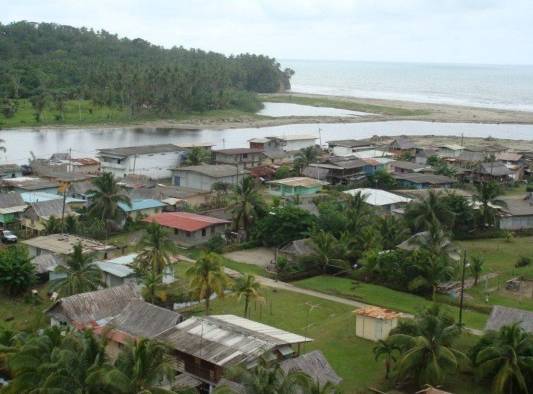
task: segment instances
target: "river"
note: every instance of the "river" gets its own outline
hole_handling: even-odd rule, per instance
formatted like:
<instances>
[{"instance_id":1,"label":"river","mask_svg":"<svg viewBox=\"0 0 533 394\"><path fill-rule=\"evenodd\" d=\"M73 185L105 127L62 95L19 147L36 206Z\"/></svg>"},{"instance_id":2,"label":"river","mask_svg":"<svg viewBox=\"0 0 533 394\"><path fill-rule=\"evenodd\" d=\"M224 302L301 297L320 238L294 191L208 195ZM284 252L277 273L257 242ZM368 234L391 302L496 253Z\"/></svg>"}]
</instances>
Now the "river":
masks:
<instances>
[{"instance_id":1,"label":"river","mask_svg":"<svg viewBox=\"0 0 533 394\"><path fill-rule=\"evenodd\" d=\"M186 130L124 127L110 128L89 127L72 129L64 128L17 129L0 131L0 138L5 141L6 152L0 154L1 162L27 163L31 151L38 157L48 157L55 152L66 152L71 148L73 157L94 156L97 149L167 143L193 143L208 142L214 144L216 148L231 148L248 146L248 140L255 137L280 136L291 134L313 134L321 138L322 143L333 139L363 138L379 135L398 135L402 134L419 135L449 135L471 137L489 137L513 139L533 140L533 125L498 124L445 123L414 121L390 121L386 122L339 123L327 124L299 124L271 127L214 130L210 129L196 130Z\"/></svg>"}]
</instances>

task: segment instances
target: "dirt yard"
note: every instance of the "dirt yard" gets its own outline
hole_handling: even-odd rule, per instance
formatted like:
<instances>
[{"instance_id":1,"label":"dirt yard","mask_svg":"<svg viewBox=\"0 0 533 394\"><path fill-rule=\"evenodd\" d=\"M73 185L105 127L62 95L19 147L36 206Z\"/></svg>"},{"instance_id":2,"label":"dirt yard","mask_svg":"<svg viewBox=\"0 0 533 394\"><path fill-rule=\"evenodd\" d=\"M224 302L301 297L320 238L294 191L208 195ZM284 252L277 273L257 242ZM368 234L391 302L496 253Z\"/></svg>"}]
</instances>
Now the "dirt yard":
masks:
<instances>
[{"instance_id":1,"label":"dirt yard","mask_svg":"<svg viewBox=\"0 0 533 394\"><path fill-rule=\"evenodd\" d=\"M245 250L237 251L224 254L224 257L238 262L251 264L256 265L262 267L266 267L270 262L274 260L275 253L273 248L261 247L250 249Z\"/></svg>"}]
</instances>

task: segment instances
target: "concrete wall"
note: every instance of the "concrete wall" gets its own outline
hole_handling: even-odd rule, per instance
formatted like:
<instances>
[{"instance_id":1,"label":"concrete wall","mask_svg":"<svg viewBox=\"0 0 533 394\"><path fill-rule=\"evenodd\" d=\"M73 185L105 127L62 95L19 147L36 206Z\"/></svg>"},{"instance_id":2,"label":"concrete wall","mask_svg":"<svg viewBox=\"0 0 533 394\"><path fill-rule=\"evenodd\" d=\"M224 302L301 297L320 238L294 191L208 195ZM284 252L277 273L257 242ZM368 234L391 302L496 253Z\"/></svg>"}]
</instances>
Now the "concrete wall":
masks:
<instances>
[{"instance_id":1,"label":"concrete wall","mask_svg":"<svg viewBox=\"0 0 533 394\"><path fill-rule=\"evenodd\" d=\"M182 171L178 169L174 171L172 179L172 185L196 189L204 191L211 191L213 184L219 182L227 183L233 185L237 184L237 175L233 176L217 178L211 177L203 174L197 173L190 171ZM240 182L244 176L244 174L240 174L238 178Z\"/></svg>"},{"instance_id":2,"label":"concrete wall","mask_svg":"<svg viewBox=\"0 0 533 394\"><path fill-rule=\"evenodd\" d=\"M314 146L316 140L314 139L312 140L295 140L287 141L286 145L284 146L284 150L287 151L299 150L307 147Z\"/></svg>"},{"instance_id":3,"label":"concrete wall","mask_svg":"<svg viewBox=\"0 0 533 394\"><path fill-rule=\"evenodd\" d=\"M512 230L533 229L533 215L529 216L523 216L503 217L499 219L499 228L503 230Z\"/></svg>"},{"instance_id":4,"label":"concrete wall","mask_svg":"<svg viewBox=\"0 0 533 394\"><path fill-rule=\"evenodd\" d=\"M106 157L100 157L101 163L101 172L111 172L116 178L122 178L129 174L143 175L153 179L159 179L170 178L172 174L171 170L179 166L185 154L182 150L175 152L171 152L143 155L132 156L119 160Z\"/></svg>"},{"instance_id":5,"label":"concrete wall","mask_svg":"<svg viewBox=\"0 0 533 394\"><path fill-rule=\"evenodd\" d=\"M260 165L264 157L263 153L247 153L245 158L244 154L236 155L231 155L219 153L215 152L215 164L227 164L234 165L238 164L242 168L250 168L255 167Z\"/></svg>"},{"instance_id":6,"label":"concrete wall","mask_svg":"<svg viewBox=\"0 0 533 394\"><path fill-rule=\"evenodd\" d=\"M177 243L189 246L192 245L198 245L209 241L213 236L224 234L229 225L230 224L218 224L209 227L205 229L192 232L188 232L180 230L174 229L173 238Z\"/></svg>"},{"instance_id":7,"label":"concrete wall","mask_svg":"<svg viewBox=\"0 0 533 394\"><path fill-rule=\"evenodd\" d=\"M356 315L356 336L364 338L373 341L378 341L387 338L391 330L396 327L398 323L398 319L389 320L385 320L377 319L365 316Z\"/></svg>"}]
</instances>

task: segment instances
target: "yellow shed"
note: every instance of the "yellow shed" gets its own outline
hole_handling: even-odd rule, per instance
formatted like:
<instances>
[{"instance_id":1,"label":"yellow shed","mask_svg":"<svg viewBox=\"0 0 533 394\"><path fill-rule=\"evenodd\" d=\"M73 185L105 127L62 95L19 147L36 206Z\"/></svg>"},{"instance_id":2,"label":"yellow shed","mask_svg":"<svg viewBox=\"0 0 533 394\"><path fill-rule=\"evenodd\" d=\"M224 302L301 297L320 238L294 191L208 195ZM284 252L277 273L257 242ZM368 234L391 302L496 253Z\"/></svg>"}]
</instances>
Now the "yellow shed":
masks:
<instances>
[{"instance_id":1,"label":"yellow shed","mask_svg":"<svg viewBox=\"0 0 533 394\"><path fill-rule=\"evenodd\" d=\"M354 311L356 318L356 336L364 338L373 341L383 340L387 338L391 330L397 326L398 320L401 315L400 313L387 309L374 306L369 306L358 309Z\"/></svg>"}]
</instances>

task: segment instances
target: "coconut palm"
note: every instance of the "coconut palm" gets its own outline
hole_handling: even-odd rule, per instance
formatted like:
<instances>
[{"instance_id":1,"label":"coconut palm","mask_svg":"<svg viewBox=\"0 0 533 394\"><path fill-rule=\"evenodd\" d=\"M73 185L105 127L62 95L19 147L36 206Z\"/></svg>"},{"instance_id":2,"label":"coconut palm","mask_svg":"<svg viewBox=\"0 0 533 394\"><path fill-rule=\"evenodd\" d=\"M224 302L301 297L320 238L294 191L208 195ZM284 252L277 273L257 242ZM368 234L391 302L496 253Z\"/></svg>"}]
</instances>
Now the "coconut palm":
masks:
<instances>
[{"instance_id":1,"label":"coconut palm","mask_svg":"<svg viewBox=\"0 0 533 394\"><path fill-rule=\"evenodd\" d=\"M433 223L438 223L448 229L452 227L454 219L454 215L438 192L430 191L426 197L420 201L409 205L406 212L406 218L415 231L421 231L428 230Z\"/></svg>"},{"instance_id":2,"label":"coconut palm","mask_svg":"<svg viewBox=\"0 0 533 394\"><path fill-rule=\"evenodd\" d=\"M189 152L185 161L185 164L188 165L194 166L195 165L199 165L205 162L209 161L210 156L208 150L202 147L193 147Z\"/></svg>"},{"instance_id":3,"label":"coconut palm","mask_svg":"<svg viewBox=\"0 0 533 394\"><path fill-rule=\"evenodd\" d=\"M399 347L390 341L384 340L379 340L377 344L373 349L374 356L377 362L380 358L384 358L386 372L385 377L387 380L389 377L391 368L396 361L399 354Z\"/></svg>"},{"instance_id":4,"label":"coconut palm","mask_svg":"<svg viewBox=\"0 0 533 394\"><path fill-rule=\"evenodd\" d=\"M61 221L53 215L51 215L45 223L44 227L44 231L47 235L54 234L61 232Z\"/></svg>"},{"instance_id":5,"label":"coconut palm","mask_svg":"<svg viewBox=\"0 0 533 394\"><path fill-rule=\"evenodd\" d=\"M119 186L112 173L104 172L100 176L93 179L92 182L94 189L89 190L86 194L90 195L90 203L88 211L91 215L107 222L116 220L123 214L119 207L119 203L122 203L128 206L131 206L131 201L121 186Z\"/></svg>"},{"instance_id":6,"label":"coconut palm","mask_svg":"<svg viewBox=\"0 0 533 394\"><path fill-rule=\"evenodd\" d=\"M265 300L260 293L261 288L261 284L257 281L253 275L245 274L236 279L233 288L236 297L240 300L244 297L244 317L248 317L248 312L249 304L250 300L261 301Z\"/></svg>"},{"instance_id":7,"label":"coconut palm","mask_svg":"<svg viewBox=\"0 0 533 394\"><path fill-rule=\"evenodd\" d=\"M392 344L399 347L401 355L397 362L395 369L395 377L398 382L414 382L420 386L427 384L438 385L443 383L447 372L455 371L458 367L460 362L467 358L463 353L453 348L453 343L460 333L460 329L453 321L442 314L437 306L433 311L426 312L416 317L408 333L400 333L394 330L388 340Z\"/></svg>"},{"instance_id":8,"label":"coconut palm","mask_svg":"<svg viewBox=\"0 0 533 394\"><path fill-rule=\"evenodd\" d=\"M480 204L481 215L483 219L483 223L486 227L494 224L497 209L494 206L505 207L506 203L498 198L502 193L500 185L492 180L488 182L483 182L476 184L476 194L474 194L473 199Z\"/></svg>"},{"instance_id":9,"label":"coconut palm","mask_svg":"<svg viewBox=\"0 0 533 394\"><path fill-rule=\"evenodd\" d=\"M169 349L162 343L144 338L142 338L136 341L128 343L121 351L113 367L102 368L94 373L90 378L90 382L94 384L99 384L111 392L125 394L133 393L138 394L170 394L175 392L160 387L172 383L175 373L172 367L172 362L169 356Z\"/></svg>"},{"instance_id":10,"label":"coconut palm","mask_svg":"<svg viewBox=\"0 0 533 394\"><path fill-rule=\"evenodd\" d=\"M258 365L254 368L250 369L240 366L228 371L228 376L231 380L239 383L243 388L243 394L287 394L308 393L307 389L310 385L310 380L309 376L301 372L293 371L286 372L280 367L279 363L269 366L267 362L261 358ZM218 394L234 393L229 387L221 387L214 391Z\"/></svg>"},{"instance_id":11,"label":"coconut palm","mask_svg":"<svg viewBox=\"0 0 533 394\"><path fill-rule=\"evenodd\" d=\"M319 268L322 273L326 273L329 268L344 269L348 268L348 263L346 258L339 253L343 248L339 248L339 242L332 234L328 233L323 230L320 230L311 236L310 244L312 249L312 252L308 259L314 262Z\"/></svg>"},{"instance_id":12,"label":"coconut palm","mask_svg":"<svg viewBox=\"0 0 533 394\"><path fill-rule=\"evenodd\" d=\"M479 279L480 276L483 270L484 264L484 259L480 256L472 256L470 259L470 266L469 268L471 273L474 278L474 286L477 286Z\"/></svg>"},{"instance_id":13,"label":"coconut palm","mask_svg":"<svg viewBox=\"0 0 533 394\"><path fill-rule=\"evenodd\" d=\"M176 251L176 246L174 242L169 236L169 232L157 223L150 223L146 229L145 233L140 242L140 249L141 251L136 258L135 262L138 266L140 271L147 272L149 269L159 275L163 273L165 269L171 265L172 254Z\"/></svg>"},{"instance_id":14,"label":"coconut palm","mask_svg":"<svg viewBox=\"0 0 533 394\"><path fill-rule=\"evenodd\" d=\"M64 275L64 277L53 281L51 284L51 289L58 292L63 296L67 296L95 290L101 285L101 272L99 268L92 263L93 259L93 255L84 253L81 242L74 246L73 251L66 260L65 265L59 265L54 271Z\"/></svg>"},{"instance_id":15,"label":"coconut palm","mask_svg":"<svg viewBox=\"0 0 533 394\"><path fill-rule=\"evenodd\" d=\"M236 185L230 197L229 208L233 216L233 221L235 230L238 230L241 225L245 232L246 238L247 239L249 235L250 226L254 221L260 215L264 205L264 202L258 190L258 184L254 178L250 177L245 177L240 184Z\"/></svg>"},{"instance_id":16,"label":"coconut palm","mask_svg":"<svg viewBox=\"0 0 533 394\"><path fill-rule=\"evenodd\" d=\"M378 230L381 236L382 244L384 250L390 250L394 249L397 245L406 240L409 235L408 230L403 220L391 215L387 215L378 219Z\"/></svg>"},{"instance_id":17,"label":"coconut palm","mask_svg":"<svg viewBox=\"0 0 533 394\"><path fill-rule=\"evenodd\" d=\"M301 174L304 168L308 167L312 163L317 161L320 151L316 146L311 146L304 148L300 149L296 155L294 161L294 168L297 169L299 174Z\"/></svg>"},{"instance_id":18,"label":"coconut palm","mask_svg":"<svg viewBox=\"0 0 533 394\"><path fill-rule=\"evenodd\" d=\"M480 378L488 378L492 379L493 392L497 394L511 393L528 393L533 381L533 338L519 326L519 322L511 325L502 327L497 333L487 333L480 341L481 345L474 355L474 363L477 372Z\"/></svg>"},{"instance_id":19,"label":"coconut palm","mask_svg":"<svg viewBox=\"0 0 533 394\"><path fill-rule=\"evenodd\" d=\"M209 314L210 304L210 298L214 294L223 299L225 289L229 283L229 280L224 272L224 267L218 254L212 252L203 254L194 264L194 265L187 269L186 274L190 279L190 288L199 300L205 299L205 311L206 315Z\"/></svg>"}]
</instances>

